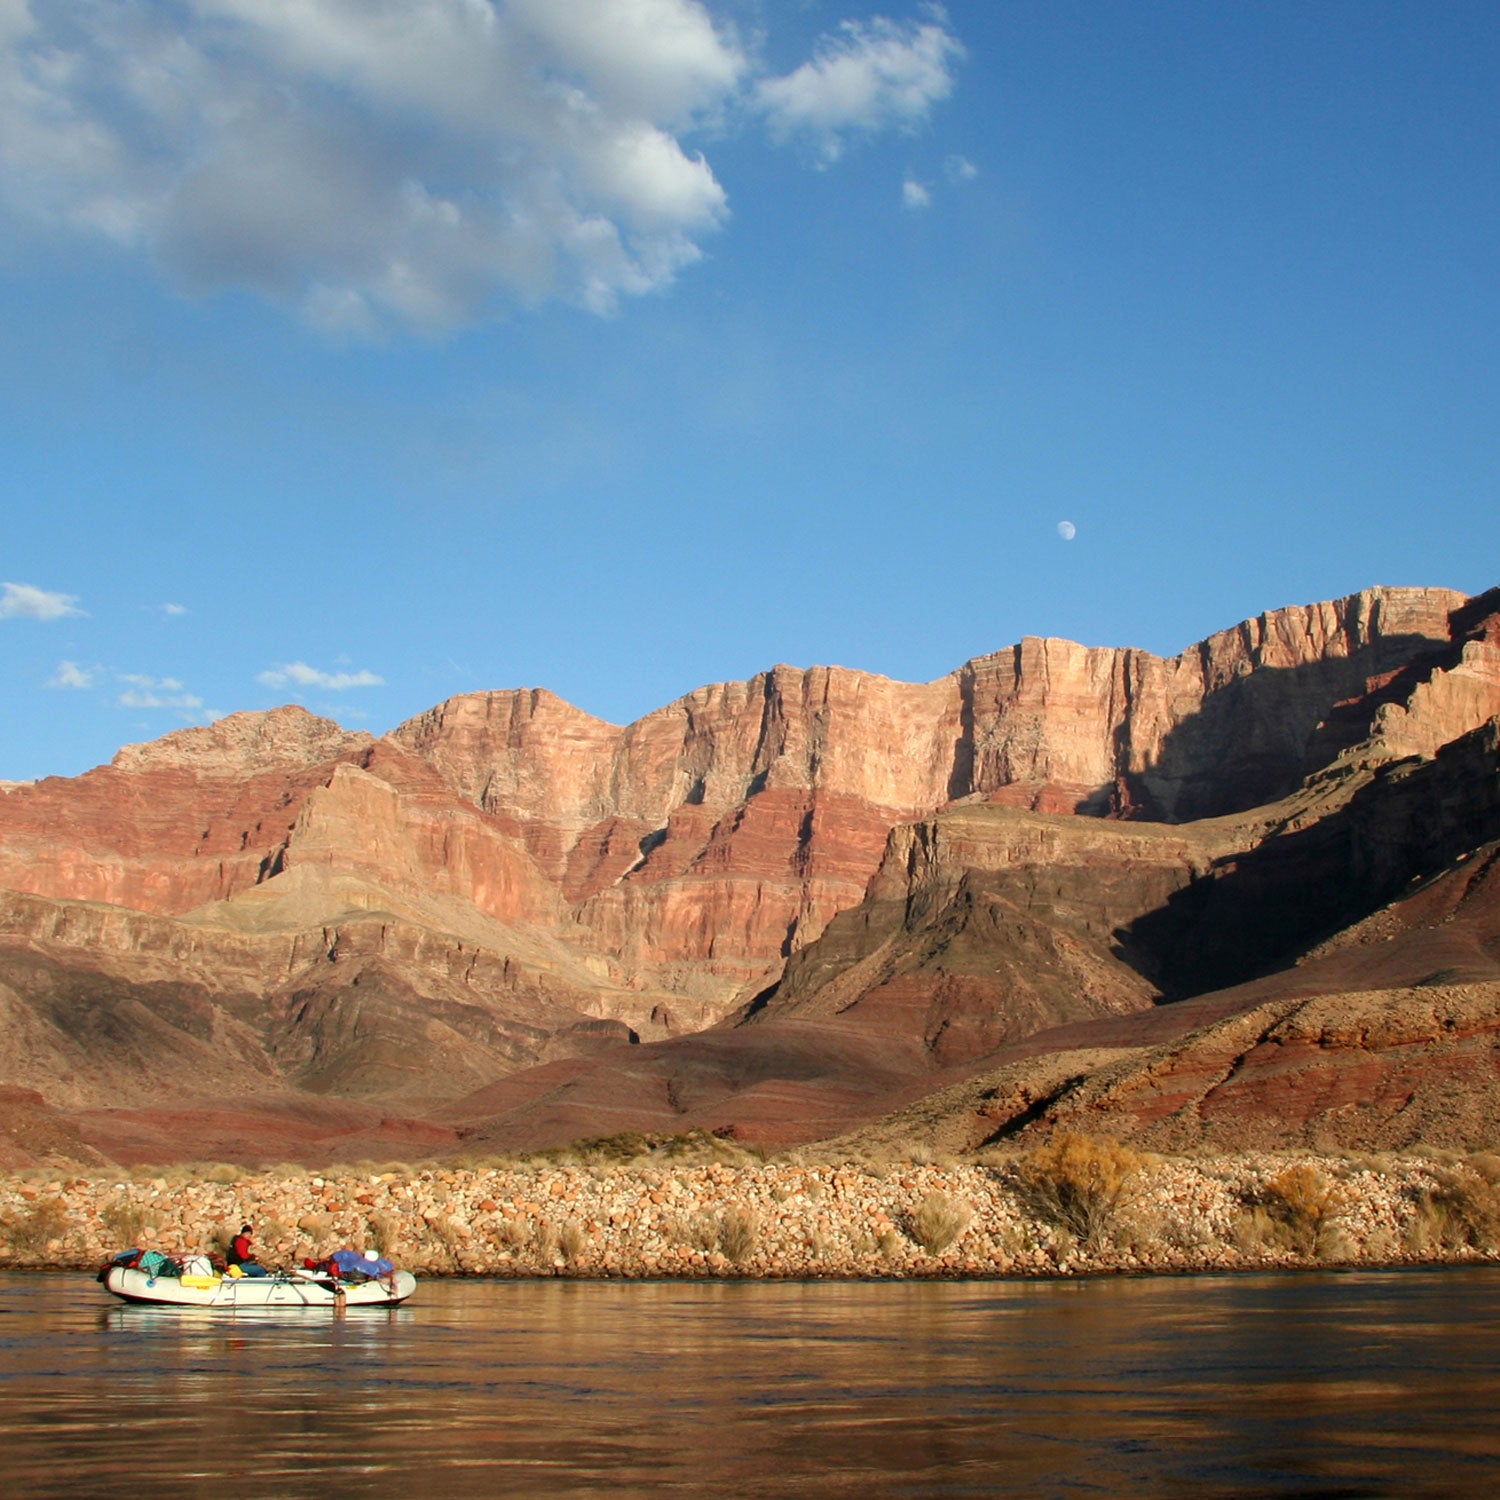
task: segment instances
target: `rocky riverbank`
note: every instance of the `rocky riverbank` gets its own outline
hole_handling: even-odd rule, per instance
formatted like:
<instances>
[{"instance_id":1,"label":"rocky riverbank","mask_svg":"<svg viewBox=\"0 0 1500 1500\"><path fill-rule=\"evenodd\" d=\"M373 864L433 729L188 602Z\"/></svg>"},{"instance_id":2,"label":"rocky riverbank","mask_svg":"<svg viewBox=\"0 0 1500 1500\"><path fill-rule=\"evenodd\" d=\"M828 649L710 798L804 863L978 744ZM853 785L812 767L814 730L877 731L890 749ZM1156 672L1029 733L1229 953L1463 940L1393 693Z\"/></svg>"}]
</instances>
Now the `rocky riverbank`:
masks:
<instances>
[{"instance_id":1,"label":"rocky riverbank","mask_svg":"<svg viewBox=\"0 0 1500 1500\"><path fill-rule=\"evenodd\" d=\"M222 1167L142 1173L31 1174L0 1179L0 1264L13 1268L90 1268L120 1249L137 1246L179 1254L220 1248L245 1219L255 1224L255 1248L266 1265L290 1265L344 1246L378 1249L421 1275L812 1278L1038 1276L1495 1260L1500 1254L1500 1158L1488 1154L1342 1158L1254 1155L1200 1159L1148 1157L1108 1143L1064 1136L1035 1152L948 1163L715 1160L542 1161L492 1166L251 1171Z\"/></svg>"}]
</instances>

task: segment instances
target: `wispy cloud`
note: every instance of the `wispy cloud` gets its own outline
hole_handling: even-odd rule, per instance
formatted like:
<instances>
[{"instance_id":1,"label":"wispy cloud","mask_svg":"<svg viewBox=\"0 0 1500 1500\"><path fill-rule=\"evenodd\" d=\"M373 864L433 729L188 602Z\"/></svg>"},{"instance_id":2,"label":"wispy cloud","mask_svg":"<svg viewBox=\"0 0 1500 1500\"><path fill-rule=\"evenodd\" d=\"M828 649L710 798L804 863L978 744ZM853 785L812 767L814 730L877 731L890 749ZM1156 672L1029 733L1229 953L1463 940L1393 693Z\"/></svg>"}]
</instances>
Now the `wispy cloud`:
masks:
<instances>
[{"instance_id":1,"label":"wispy cloud","mask_svg":"<svg viewBox=\"0 0 1500 1500\"><path fill-rule=\"evenodd\" d=\"M979 175L979 169L969 158L956 154L948 156L944 163L944 172L950 182L959 183L971 181Z\"/></svg>"},{"instance_id":2,"label":"wispy cloud","mask_svg":"<svg viewBox=\"0 0 1500 1500\"><path fill-rule=\"evenodd\" d=\"M808 138L822 163L830 163L842 156L849 138L892 128L913 128L927 118L933 105L948 96L954 87L954 66L964 53L961 44L945 25L944 14L938 10L930 22L903 24L879 17L868 22L845 21L837 33L821 37L812 58L788 75L760 80L756 95L775 135L784 140Z\"/></svg>"},{"instance_id":3,"label":"wispy cloud","mask_svg":"<svg viewBox=\"0 0 1500 1500\"><path fill-rule=\"evenodd\" d=\"M160 609L162 614L169 617L181 617L189 612L186 606L176 603L169 602L161 605Z\"/></svg>"},{"instance_id":4,"label":"wispy cloud","mask_svg":"<svg viewBox=\"0 0 1500 1500\"><path fill-rule=\"evenodd\" d=\"M0 586L0 618L22 618L40 621L50 621L70 616L82 615L76 596L44 590L31 585L3 582Z\"/></svg>"},{"instance_id":5,"label":"wispy cloud","mask_svg":"<svg viewBox=\"0 0 1500 1500\"><path fill-rule=\"evenodd\" d=\"M297 308L309 322L333 332L375 337L398 326L435 331L556 296L607 314L624 298L667 286L727 219L727 195L694 138L712 143L737 119L765 122L779 138L809 138L825 164L856 134L915 125L951 90L959 45L936 8L925 24L849 21L785 78L765 78L734 27L732 0L133 0L0 0L0 192L22 213L150 255L187 292L241 286Z\"/></svg>"},{"instance_id":6,"label":"wispy cloud","mask_svg":"<svg viewBox=\"0 0 1500 1500\"><path fill-rule=\"evenodd\" d=\"M127 685L117 701L123 706L138 709L171 709L196 720L203 708L203 698L186 691L182 682L174 677L156 678L145 674L123 673L118 675L118 680Z\"/></svg>"},{"instance_id":7,"label":"wispy cloud","mask_svg":"<svg viewBox=\"0 0 1500 1500\"><path fill-rule=\"evenodd\" d=\"M51 688L78 689L90 689L95 686L98 668L83 668L78 663L62 659L53 678L49 679L46 685Z\"/></svg>"},{"instance_id":8,"label":"wispy cloud","mask_svg":"<svg viewBox=\"0 0 1500 1500\"><path fill-rule=\"evenodd\" d=\"M922 210L931 206L931 192L918 180L908 177L902 184L902 198L904 206L911 210Z\"/></svg>"},{"instance_id":9,"label":"wispy cloud","mask_svg":"<svg viewBox=\"0 0 1500 1500\"><path fill-rule=\"evenodd\" d=\"M375 673L365 670L354 672L325 672L299 661L277 666L257 674L257 681L270 688L281 688L289 685L304 688L320 688L327 691L340 692L355 688L382 686L385 680Z\"/></svg>"}]
</instances>

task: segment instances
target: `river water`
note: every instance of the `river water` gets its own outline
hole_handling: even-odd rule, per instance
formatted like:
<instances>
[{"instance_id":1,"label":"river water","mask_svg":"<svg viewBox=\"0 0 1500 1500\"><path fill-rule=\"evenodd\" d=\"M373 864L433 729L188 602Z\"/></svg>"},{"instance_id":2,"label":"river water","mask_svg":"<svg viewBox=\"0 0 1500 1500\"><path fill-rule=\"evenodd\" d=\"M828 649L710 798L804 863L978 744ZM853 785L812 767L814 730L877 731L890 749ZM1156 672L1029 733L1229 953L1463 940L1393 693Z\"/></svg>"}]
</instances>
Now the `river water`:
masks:
<instances>
[{"instance_id":1,"label":"river water","mask_svg":"<svg viewBox=\"0 0 1500 1500\"><path fill-rule=\"evenodd\" d=\"M0 1274L0 1495L226 1497L685 1495L768 1496L1470 1496L1500 1493L1500 1272L1442 1271L1050 1282L852 1283L426 1282L404 1309L295 1314L183 1312L118 1305L86 1277Z\"/></svg>"}]
</instances>

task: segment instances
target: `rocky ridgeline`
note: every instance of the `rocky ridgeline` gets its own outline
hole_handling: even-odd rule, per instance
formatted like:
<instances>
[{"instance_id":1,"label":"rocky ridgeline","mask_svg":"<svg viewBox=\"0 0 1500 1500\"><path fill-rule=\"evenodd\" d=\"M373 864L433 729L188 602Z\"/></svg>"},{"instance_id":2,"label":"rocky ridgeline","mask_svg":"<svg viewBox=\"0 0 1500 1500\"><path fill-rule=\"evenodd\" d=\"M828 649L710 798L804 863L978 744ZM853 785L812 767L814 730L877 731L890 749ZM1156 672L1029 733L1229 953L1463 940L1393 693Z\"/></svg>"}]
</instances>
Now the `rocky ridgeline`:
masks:
<instances>
[{"instance_id":1,"label":"rocky ridgeline","mask_svg":"<svg viewBox=\"0 0 1500 1500\"><path fill-rule=\"evenodd\" d=\"M1244 1269L1322 1264L1394 1264L1495 1258L1500 1250L1500 1159L1487 1157L1341 1159L1261 1156L1169 1161L1075 1138L1026 1157L996 1158L987 1165L739 1163L511 1166L503 1168L237 1173L227 1168L133 1179L102 1175L0 1180L0 1263L13 1267L92 1267L123 1247L139 1246L179 1254L221 1248L243 1219L255 1224L257 1253L267 1265L290 1265L344 1246L379 1249L418 1274L611 1277L945 1277Z\"/></svg>"}]
</instances>

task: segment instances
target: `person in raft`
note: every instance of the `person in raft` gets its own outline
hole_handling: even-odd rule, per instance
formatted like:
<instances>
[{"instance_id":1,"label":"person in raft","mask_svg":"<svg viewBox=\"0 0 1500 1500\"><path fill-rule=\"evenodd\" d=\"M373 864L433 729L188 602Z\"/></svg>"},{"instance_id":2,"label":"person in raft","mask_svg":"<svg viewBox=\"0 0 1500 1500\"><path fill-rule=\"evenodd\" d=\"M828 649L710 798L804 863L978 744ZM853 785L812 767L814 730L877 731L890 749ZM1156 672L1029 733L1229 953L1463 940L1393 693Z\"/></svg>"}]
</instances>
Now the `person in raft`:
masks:
<instances>
[{"instance_id":1,"label":"person in raft","mask_svg":"<svg viewBox=\"0 0 1500 1500\"><path fill-rule=\"evenodd\" d=\"M253 1259L250 1244L250 1239L253 1232L252 1227L249 1223L245 1223L231 1240L226 1255L227 1267L238 1267L241 1275L251 1277L263 1277L269 1274L267 1270Z\"/></svg>"}]
</instances>

